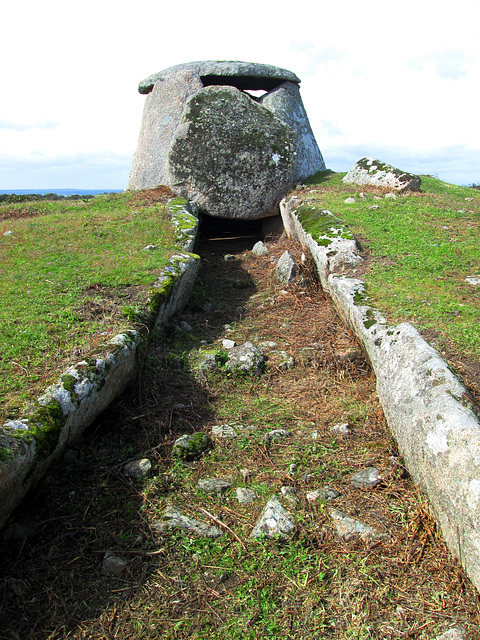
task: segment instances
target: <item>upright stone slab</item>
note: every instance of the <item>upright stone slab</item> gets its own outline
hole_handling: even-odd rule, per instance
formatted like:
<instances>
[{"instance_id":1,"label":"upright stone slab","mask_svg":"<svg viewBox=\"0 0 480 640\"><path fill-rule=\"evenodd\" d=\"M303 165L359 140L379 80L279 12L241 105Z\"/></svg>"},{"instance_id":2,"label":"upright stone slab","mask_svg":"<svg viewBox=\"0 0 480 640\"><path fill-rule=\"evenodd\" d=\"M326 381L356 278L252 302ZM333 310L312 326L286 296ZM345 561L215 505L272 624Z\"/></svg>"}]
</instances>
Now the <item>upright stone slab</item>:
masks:
<instances>
[{"instance_id":1,"label":"upright stone slab","mask_svg":"<svg viewBox=\"0 0 480 640\"><path fill-rule=\"evenodd\" d=\"M136 190L155 187L159 185L168 185L167 166L167 155L184 109L185 103L190 97L203 88L199 75L191 70L185 70L175 73L164 75L155 85L146 99L138 145L134 155L129 180L129 189Z\"/></svg>"},{"instance_id":2,"label":"upright stone slab","mask_svg":"<svg viewBox=\"0 0 480 640\"><path fill-rule=\"evenodd\" d=\"M294 182L298 182L318 172L327 169L316 141L307 116L300 93L298 83L286 82L260 98L259 102L268 109L277 117L291 127L296 135L296 145L297 161L293 177Z\"/></svg>"},{"instance_id":3,"label":"upright stone slab","mask_svg":"<svg viewBox=\"0 0 480 640\"><path fill-rule=\"evenodd\" d=\"M174 191L194 202L211 216L226 218L256 219L277 214L277 203L290 188L295 167L295 136L292 129L278 119L269 111L236 88L227 86L209 86L197 93L188 100L182 119L176 131L168 157L169 184Z\"/></svg>"},{"instance_id":4,"label":"upright stone slab","mask_svg":"<svg viewBox=\"0 0 480 640\"><path fill-rule=\"evenodd\" d=\"M128 189L155 188L162 183L199 204L204 212L214 216L252 219L267 217L277 212L278 201L285 196L291 185L316 172L326 168L312 132L299 92L299 78L290 71L273 66L237 61L204 61L176 65L140 81L139 92L147 95L138 147L133 160ZM231 93L227 112L221 100L211 101L206 114L200 114L205 94L216 89ZM192 131L192 100L197 97L195 123L203 119L203 125L209 133L202 138L203 130ZM263 89L268 94L260 98L246 92ZM248 201L244 208L238 206L246 195ZM250 117L258 118L258 124L251 126ZM245 119L247 104L249 114L247 127ZM196 146L188 151L188 145L193 142ZM246 126L243 137L238 134Z\"/></svg>"}]
</instances>

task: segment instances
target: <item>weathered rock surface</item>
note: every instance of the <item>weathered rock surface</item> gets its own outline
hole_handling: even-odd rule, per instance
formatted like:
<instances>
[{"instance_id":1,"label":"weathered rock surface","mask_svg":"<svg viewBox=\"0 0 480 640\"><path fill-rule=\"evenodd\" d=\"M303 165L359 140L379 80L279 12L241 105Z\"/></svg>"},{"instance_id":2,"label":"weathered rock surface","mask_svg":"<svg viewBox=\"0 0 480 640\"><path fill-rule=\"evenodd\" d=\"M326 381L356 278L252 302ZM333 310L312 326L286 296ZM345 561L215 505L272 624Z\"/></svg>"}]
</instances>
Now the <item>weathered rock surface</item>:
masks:
<instances>
[{"instance_id":1,"label":"weathered rock surface","mask_svg":"<svg viewBox=\"0 0 480 640\"><path fill-rule=\"evenodd\" d=\"M261 241L259 241L253 246L252 251L255 255L260 256L268 254L268 250L264 243Z\"/></svg>"},{"instance_id":2,"label":"weathered rock surface","mask_svg":"<svg viewBox=\"0 0 480 640\"><path fill-rule=\"evenodd\" d=\"M183 115L172 141L168 156L168 185L176 192L196 203L201 209L216 217L254 219L276 214L278 202L286 193L291 184L296 161L295 150L295 136L292 129L279 120L268 110L234 87L209 86L194 95L187 101Z\"/></svg>"},{"instance_id":3,"label":"weathered rock surface","mask_svg":"<svg viewBox=\"0 0 480 640\"><path fill-rule=\"evenodd\" d=\"M374 467L369 467L362 470L352 476L351 481L352 485L361 488L372 488L378 484L381 478L378 469Z\"/></svg>"},{"instance_id":4,"label":"weathered rock surface","mask_svg":"<svg viewBox=\"0 0 480 640\"><path fill-rule=\"evenodd\" d=\"M166 519L167 520L159 521L153 525L155 529L161 532L173 529L181 529L190 531L202 537L216 538L222 535L222 533L217 527L208 525L193 518L184 515L180 509L173 507L167 507L163 514Z\"/></svg>"},{"instance_id":5,"label":"weathered rock surface","mask_svg":"<svg viewBox=\"0 0 480 640\"><path fill-rule=\"evenodd\" d=\"M146 459L133 460L129 462L124 465L123 470L124 474L132 478L132 479L139 480L147 477L151 474L152 465L150 460L145 458Z\"/></svg>"},{"instance_id":6,"label":"weathered rock surface","mask_svg":"<svg viewBox=\"0 0 480 640\"><path fill-rule=\"evenodd\" d=\"M269 538L287 539L294 535L296 528L295 520L281 504L277 497L273 496L266 505L261 514L253 530L250 535L250 538L255 538L264 535Z\"/></svg>"},{"instance_id":7,"label":"weathered rock surface","mask_svg":"<svg viewBox=\"0 0 480 640\"><path fill-rule=\"evenodd\" d=\"M204 453L214 447L213 444L208 435L202 432L197 432L193 434L187 434L177 439L174 444L172 450L172 455L188 461L193 460L199 457Z\"/></svg>"},{"instance_id":8,"label":"weathered rock surface","mask_svg":"<svg viewBox=\"0 0 480 640\"><path fill-rule=\"evenodd\" d=\"M287 82L269 92L260 98L259 102L270 110L276 116L292 128L296 136L296 150L298 158L293 176L293 181L297 182L318 172L326 169L324 161L315 139L301 98L298 84L293 82Z\"/></svg>"},{"instance_id":9,"label":"weathered rock surface","mask_svg":"<svg viewBox=\"0 0 480 640\"><path fill-rule=\"evenodd\" d=\"M398 191L409 191L419 190L421 183L420 177L403 171L370 157L365 157L358 161L342 180L346 183L352 183L362 185L368 185L392 188Z\"/></svg>"},{"instance_id":10,"label":"weathered rock surface","mask_svg":"<svg viewBox=\"0 0 480 640\"><path fill-rule=\"evenodd\" d=\"M297 264L289 252L285 251L278 261L275 267L275 275L281 284L286 285L296 281L300 274L299 269Z\"/></svg>"},{"instance_id":11,"label":"weathered rock surface","mask_svg":"<svg viewBox=\"0 0 480 640\"><path fill-rule=\"evenodd\" d=\"M148 77L139 84L139 92L147 94L138 146L133 160L128 189L154 188L162 183L198 203L204 211L214 216L252 219L267 217L276 213L278 203L292 184L326 167L313 134L299 91L299 79L293 72L273 66L242 62L203 61L177 65ZM263 90L267 92L260 98L247 94L247 90Z\"/></svg>"},{"instance_id":12,"label":"weathered rock surface","mask_svg":"<svg viewBox=\"0 0 480 640\"><path fill-rule=\"evenodd\" d=\"M197 485L199 489L209 494L222 495L232 487L231 482L223 479L213 478L206 478L200 480Z\"/></svg>"},{"instance_id":13,"label":"weathered rock surface","mask_svg":"<svg viewBox=\"0 0 480 640\"><path fill-rule=\"evenodd\" d=\"M102 575L107 576L118 576L124 571L128 564L126 560L111 553L107 552L104 557L102 564Z\"/></svg>"},{"instance_id":14,"label":"weathered rock surface","mask_svg":"<svg viewBox=\"0 0 480 640\"><path fill-rule=\"evenodd\" d=\"M329 513L334 523L338 533L346 541L358 536L364 541L377 540L384 538L386 535L356 519L351 517L336 509L329 509Z\"/></svg>"},{"instance_id":15,"label":"weathered rock surface","mask_svg":"<svg viewBox=\"0 0 480 640\"><path fill-rule=\"evenodd\" d=\"M166 74L153 88L152 92L147 96L137 148L133 158L129 181L129 189L136 190L155 187L164 184L168 184L167 165L167 156L174 136L181 119L185 103L190 97L204 87L198 74L190 70L184 70L174 74Z\"/></svg>"},{"instance_id":16,"label":"weathered rock surface","mask_svg":"<svg viewBox=\"0 0 480 640\"><path fill-rule=\"evenodd\" d=\"M183 72L193 72L199 75L204 86L212 85L230 85L245 90L270 90L286 81L299 83L300 79L291 71L270 65L239 61L194 61L173 66L150 76L140 82L138 90L141 94L149 93L157 82L163 80L166 76Z\"/></svg>"},{"instance_id":17,"label":"weathered rock surface","mask_svg":"<svg viewBox=\"0 0 480 640\"><path fill-rule=\"evenodd\" d=\"M262 373L265 365L265 357L261 351L250 342L247 342L242 345L234 347L228 351L228 359L225 365L225 368L232 373L243 374L258 375Z\"/></svg>"}]
</instances>

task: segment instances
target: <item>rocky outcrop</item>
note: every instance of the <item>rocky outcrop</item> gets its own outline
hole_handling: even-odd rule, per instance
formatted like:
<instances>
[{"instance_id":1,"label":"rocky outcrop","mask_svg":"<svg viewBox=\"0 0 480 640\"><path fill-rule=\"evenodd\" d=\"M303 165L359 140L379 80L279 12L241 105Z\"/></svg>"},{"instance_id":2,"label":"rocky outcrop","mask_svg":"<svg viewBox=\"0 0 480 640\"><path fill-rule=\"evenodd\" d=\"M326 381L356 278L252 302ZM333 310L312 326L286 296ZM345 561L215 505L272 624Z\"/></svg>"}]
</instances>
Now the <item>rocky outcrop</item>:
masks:
<instances>
[{"instance_id":1,"label":"rocky outcrop","mask_svg":"<svg viewBox=\"0 0 480 640\"><path fill-rule=\"evenodd\" d=\"M151 76L140 83L139 91L147 95L138 146L133 159L128 189L154 188L160 184L169 185L174 191L198 204L203 212L216 217L253 219L267 217L276 213L279 200L285 196L291 185L326 167L312 132L299 90L299 78L292 72L272 66L241 62L224 62L206 61L177 65ZM262 90L266 92L261 98L248 94L247 90Z\"/></svg>"},{"instance_id":2,"label":"rocky outcrop","mask_svg":"<svg viewBox=\"0 0 480 640\"><path fill-rule=\"evenodd\" d=\"M358 161L347 174L343 179L343 182L361 185L368 185L380 187L386 187L401 192L419 190L421 183L420 177L400 170L392 166L370 157L365 157Z\"/></svg>"}]
</instances>

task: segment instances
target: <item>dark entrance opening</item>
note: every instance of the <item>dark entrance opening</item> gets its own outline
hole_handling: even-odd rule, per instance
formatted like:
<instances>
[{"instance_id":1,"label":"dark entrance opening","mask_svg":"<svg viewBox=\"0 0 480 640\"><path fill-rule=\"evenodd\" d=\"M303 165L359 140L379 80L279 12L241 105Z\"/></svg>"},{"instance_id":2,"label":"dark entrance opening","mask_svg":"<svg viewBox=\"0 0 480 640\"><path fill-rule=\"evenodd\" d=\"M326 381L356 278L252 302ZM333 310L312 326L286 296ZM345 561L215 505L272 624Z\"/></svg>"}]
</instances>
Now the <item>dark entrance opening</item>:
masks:
<instances>
[{"instance_id":1,"label":"dark entrance opening","mask_svg":"<svg viewBox=\"0 0 480 640\"><path fill-rule=\"evenodd\" d=\"M280 215L263 219L251 220L219 218L203 214L200 218L199 230L195 250L196 252L229 253L233 254L251 250L256 242L271 239L283 233L283 224Z\"/></svg>"}]
</instances>

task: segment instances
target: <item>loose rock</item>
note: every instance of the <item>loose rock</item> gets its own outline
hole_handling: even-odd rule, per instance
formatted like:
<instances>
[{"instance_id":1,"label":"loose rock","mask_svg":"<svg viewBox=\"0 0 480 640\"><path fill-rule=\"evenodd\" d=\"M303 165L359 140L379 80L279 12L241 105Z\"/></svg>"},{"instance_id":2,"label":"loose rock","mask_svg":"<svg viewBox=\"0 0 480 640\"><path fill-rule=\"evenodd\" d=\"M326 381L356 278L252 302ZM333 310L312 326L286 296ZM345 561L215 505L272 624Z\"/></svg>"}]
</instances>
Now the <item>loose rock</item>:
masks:
<instances>
[{"instance_id":1,"label":"loose rock","mask_svg":"<svg viewBox=\"0 0 480 640\"><path fill-rule=\"evenodd\" d=\"M238 487L236 490L236 495L239 503L246 504L250 503L258 498L257 494L254 490L242 487Z\"/></svg>"},{"instance_id":2,"label":"loose rock","mask_svg":"<svg viewBox=\"0 0 480 640\"><path fill-rule=\"evenodd\" d=\"M233 373L241 374L260 375L263 371L266 360L262 352L250 342L247 342L242 345L234 347L228 351L228 360L226 363L225 368Z\"/></svg>"},{"instance_id":3,"label":"loose rock","mask_svg":"<svg viewBox=\"0 0 480 640\"><path fill-rule=\"evenodd\" d=\"M295 520L281 504L277 497L273 496L269 501L263 510L249 538L261 537L263 535L269 538L274 538L287 539L293 536L296 531L296 527Z\"/></svg>"},{"instance_id":4,"label":"loose rock","mask_svg":"<svg viewBox=\"0 0 480 640\"><path fill-rule=\"evenodd\" d=\"M178 508L172 507L168 507L164 512L164 516L168 520L156 522L153 526L154 528L161 532L173 529L181 529L191 531L202 537L216 538L222 535L222 533L217 527L208 525L193 518L185 516Z\"/></svg>"},{"instance_id":5,"label":"loose rock","mask_svg":"<svg viewBox=\"0 0 480 640\"><path fill-rule=\"evenodd\" d=\"M172 455L188 461L190 461L200 457L205 452L213 448L213 444L210 438L204 432L195 432L197 433L184 435L176 440L172 449Z\"/></svg>"},{"instance_id":6,"label":"loose rock","mask_svg":"<svg viewBox=\"0 0 480 640\"><path fill-rule=\"evenodd\" d=\"M114 555L109 552L107 552L104 557L102 564L102 575L107 576L118 576L123 572L127 565L127 561L120 557Z\"/></svg>"},{"instance_id":7,"label":"loose rock","mask_svg":"<svg viewBox=\"0 0 480 640\"><path fill-rule=\"evenodd\" d=\"M300 274L298 266L288 251L285 251L280 258L277 263L275 267L275 275L281 284L286 285L296 281Z\"/></svg>"},{"instance_id":8,"label":"loose rock","mask_svg":"<svg viewBox=\"0 0 480 640\"><path fill-rule=\"evenodd\" d=\"M369 467L353 475L351 479L351 483L356 487L363 488L371 488L377 485L381 479L378 468L373 467Z\"/></svg>"},{"instance_id":9,"label":"loose rock","mask_svg":"<svg viewBox=\"0 0 480 640\"><path fill-rule=\"evenodd\" d=\"M124 474L136 480L140 480L145 478L149 476L151 472L152 467L151 460L144 458L146 459L135 460L131 461L124 465L123 470Z\"/></svg>"},{"instance_id":10,"label":"loose rock","mask_svg":"<svg viewBox=\"0 0 480 640\"><path fill-rule=\"evenodd\" d=\"M329 513L333 520L338 533L344 540L348 541L354 537L359 537L365 541L378 540L387 537L375 529L335 509L329 509Z\"/></svg>"},{"instance_id":11,"label":"loose rock","mask_svg":"<svg viewBox=\"0 0 480 640\"><path fill-rule=\"evenodd\" d=\"M254 246L252 249L252 253L258 256L262 256L268 254L268 250L264 243L262 241L258 241Z\"/></svg>"},{"instance_id":12,"label":"loose rock","mask_svg":"<svg viewBox=\"0 0 480 640\"><path fill-rule=\"evenodd\" d=\"M225 493L232 486L231 483L223 479L208 478L210 479L201 479L196 486L206 493L210 494L221 495Z\"/></svg>"},{"instance_id":13,"label":"loose rock","mask_svg":"<svg viewBox=\"0 0 480 640\"><path fill-rule=\"evenodd\" d=\"M291 432L287 430L281 429L276 429L278 430L273 430L267 433L264 438L265 447L269 447L273 443L278 443L283 439L291 436Z\"/></svg>"}]
</instances>

